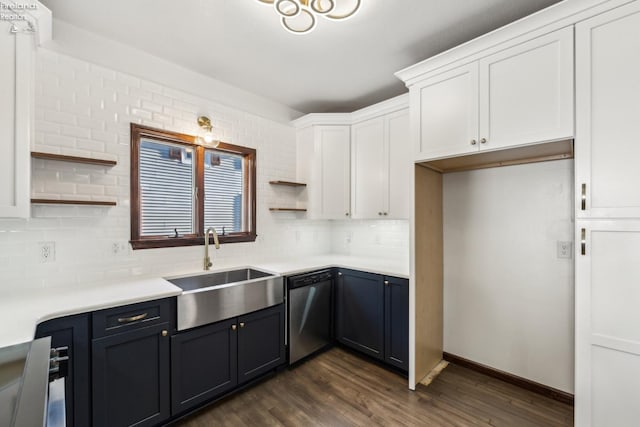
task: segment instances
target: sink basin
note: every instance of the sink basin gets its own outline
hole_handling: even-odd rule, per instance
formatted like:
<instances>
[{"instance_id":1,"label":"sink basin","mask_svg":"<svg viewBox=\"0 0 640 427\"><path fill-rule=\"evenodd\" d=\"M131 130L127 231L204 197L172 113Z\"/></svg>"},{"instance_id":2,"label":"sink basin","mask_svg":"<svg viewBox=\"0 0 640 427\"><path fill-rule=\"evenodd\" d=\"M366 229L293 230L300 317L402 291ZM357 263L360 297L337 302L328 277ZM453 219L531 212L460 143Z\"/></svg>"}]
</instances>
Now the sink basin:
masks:
<instances>
[{"instance_id":1,"label":"sink basin","mask_svg":"<svg viewBox=\"0 0 640 427\"><path fill-rule=\"evenodd\" d=\"M221 285L226 285L271 276L273 277L274 275L250 268L244 268L242 269L225 271L171 279L168 281L181 288L185 292L195 291Z\"/></svg>"},{"instance_id":2,"label":"sink basin","mask_svg":"<svg viewBox=\"0 0 640 427\"><path fill-rule=\"evenodd\" d=\"M284 282L281 276L268 273L252 268L239 269L196 275L171 278L167 280L180 288L184 291L177 298L177 330L183 330L239 316L284 302Z\"/></svg>"}]
</instances>

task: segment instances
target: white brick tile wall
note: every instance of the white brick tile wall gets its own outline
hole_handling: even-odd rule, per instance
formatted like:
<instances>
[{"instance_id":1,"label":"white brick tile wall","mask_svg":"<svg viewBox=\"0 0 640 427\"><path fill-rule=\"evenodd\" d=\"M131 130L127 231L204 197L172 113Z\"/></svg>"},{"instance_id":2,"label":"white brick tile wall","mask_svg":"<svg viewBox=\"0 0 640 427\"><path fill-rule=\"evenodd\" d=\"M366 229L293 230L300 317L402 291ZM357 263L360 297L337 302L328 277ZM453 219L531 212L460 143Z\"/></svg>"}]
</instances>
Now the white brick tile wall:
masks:
<instances>
[{"instance_id":1,"label":"white brick tile wall","mask_svg":"<svg viewBox=\"0 0 640 427\"><path fill-rule=\"evenodd\" d=\"M112 208L83 206L32 205L32 218L28 221L0 219L0 288L17 287L87 286L131 277L158 276L200 271L203 247L172 248L132 251L128 245L130 205L129 194L129 127L131 122L191 134L198 132L196 118L205 114L213 120L215 138L257 149L257 241L252 243L227 244L214 253L214 265L221 267L237 264L249 264L260 259L320 254L332 251L352 255L394 257L408 256L408 225L402 221L309 221L299 214L279 214L268 211L269 206L295 206L298 190L269 185L267 181L275 179L295 180L295 132L293 128L152 82L46 50L39 49L36 62L35 133L32 150L118 160L115 168L32 159L32 196L37 197L114 200L118 205ZM40 242L55 242L55 263L40 263Z\"/></svg>"}]
</instances>

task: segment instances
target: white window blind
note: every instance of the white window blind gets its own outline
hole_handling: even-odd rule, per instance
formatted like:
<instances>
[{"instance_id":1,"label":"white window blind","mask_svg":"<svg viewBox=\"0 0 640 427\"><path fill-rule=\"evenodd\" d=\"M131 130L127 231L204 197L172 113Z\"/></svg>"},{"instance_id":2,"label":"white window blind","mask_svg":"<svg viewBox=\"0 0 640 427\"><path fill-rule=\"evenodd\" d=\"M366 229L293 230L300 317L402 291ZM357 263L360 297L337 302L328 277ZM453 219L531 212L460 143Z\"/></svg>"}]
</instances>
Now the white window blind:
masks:
<instances>
[{"instance_id":1,"label":"white window blind","mask_svg":"<svg viewBox=\"0 0 640 427\"><path fill-rule=\"evenodd\" d=\"M243 156L215 150L205 150L204 176L205 196L204 208L205 212L205 228L214 227L217 233L222 235L224 226L224 234L246 231L247 226L243 222L243 216L245 199L244 194L244 183Z\"/></svg>"},{"instance_id":2,"label":"white window blind","mask_svg":"<svg viewBox=\"0 0 640 427\"><path fill-rule=\"evenodd\" d=\"M194 226L194 150L188 147L148 140L142 140L140 145L139 168L139 175L141 198L141 236L173 236L175 228L180 235L195 233Z\"/></svg>"}]
</instances>

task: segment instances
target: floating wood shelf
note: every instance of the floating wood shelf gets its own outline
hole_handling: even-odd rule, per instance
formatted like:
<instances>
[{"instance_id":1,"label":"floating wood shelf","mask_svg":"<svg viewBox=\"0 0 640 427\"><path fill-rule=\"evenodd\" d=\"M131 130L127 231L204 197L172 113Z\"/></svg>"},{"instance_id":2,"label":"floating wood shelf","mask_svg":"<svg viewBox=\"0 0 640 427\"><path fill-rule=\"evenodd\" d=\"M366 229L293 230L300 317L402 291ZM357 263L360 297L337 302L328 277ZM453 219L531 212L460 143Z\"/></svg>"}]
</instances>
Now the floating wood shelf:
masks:
<instances>
[{"instance_id":1,"label":"floating wood shelf","mask_svg":"<svg viewBox=\"0 0 640 427\"><path fill-rule=\"evenodd\" d=\"M308 209L300 208L269 208L270 211L281 212L306 212L307 210Z\"/></svg>"},{"instance_id":2,"label":"floating wood shelf","mask_svg":"<svg viewBox=\"0 0 640 427\"><path fill-rule=\"evenodd\" d=\"M62 161L87 164L99 165L106 166L114 166L118 163L112 160L100 159L85 157L63 155L50 153L36 152L31 152L31 157L40 159L49 160Z\"/></svg>"},{"instance_id":3,"label":"floating wood shelf","mask_svg":"<svg viewBox=\"0 0 640 427\"><path fill-rule=\"evenodd\" d=\"M116 206L118 203L110 201L78 200L54 199L33 199L32 197L31 202L33 204L46 204L69 205L75 205L98 206Z\"/></svg>"},{"instance_id":4,"label":"floating wood shelf","mask_svg":"<svg viewBox=\"0 0 640 427\"><path fill-rule=\"evenodd\" d=\"M269 181L269 183L275 185L279 185L295 187L305 187L308 185L305 183L301 183L288 181L278 180L272 180L274 181Z\"/></svg>"}]
</instances>

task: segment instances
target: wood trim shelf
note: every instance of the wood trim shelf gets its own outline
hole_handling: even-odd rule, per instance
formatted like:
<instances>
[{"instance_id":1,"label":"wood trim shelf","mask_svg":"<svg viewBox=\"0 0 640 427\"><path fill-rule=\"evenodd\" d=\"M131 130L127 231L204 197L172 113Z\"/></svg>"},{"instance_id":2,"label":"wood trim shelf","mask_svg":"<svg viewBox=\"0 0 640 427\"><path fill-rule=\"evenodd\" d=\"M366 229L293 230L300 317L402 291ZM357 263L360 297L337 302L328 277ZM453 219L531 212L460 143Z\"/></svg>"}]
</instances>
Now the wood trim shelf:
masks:
<instances>
[{"instance_id":1,"label":"wood trim shelf","mask_svg":"<svg viewBox=\"0 0 640 427\"><path fill-rule=\"evenodd\" d=\"M305 183L293 182L289 181L277 180L272 180L274 181L269 181L269 184L275 185L279 185L295 187L305 187L308 185Z\"/></svg>"},{"instance_id":2,"label":"wood trim shelf","mask_svg":"<svg viewBox=\"0 0 640 427\"><path fill-rule=\"evenodd\" d=\"M98 206L116 206L118 203L110 201L84 200L78 200L56 199L37 199L31 198L31 204L46 204L69 205L75 205Z\"/></svg>"},{"instance_id":3,"label":"wood trim shelf","mask_svg":"<svg viewBox=\"0 0 640 427\"><path fill-rule=\"evenodd\" d=\"M307 212L307 209L303 208L269 208L270 211L279 212Z\"/></svg>"},{"instance_id":4,"label":"wood trim shelf","mask_svg":"<svg viewBox=\"0 0 640 427\"><path fill-rule=\"evenodd\" d=\"M117 161L112 160L100 159L85 157L63 155L50 153L38 152L31 152L31 157L34 158L47 160L62 161L78 163L98 165L111 167L116 165Z\"/></svg>"}]
</instances>

